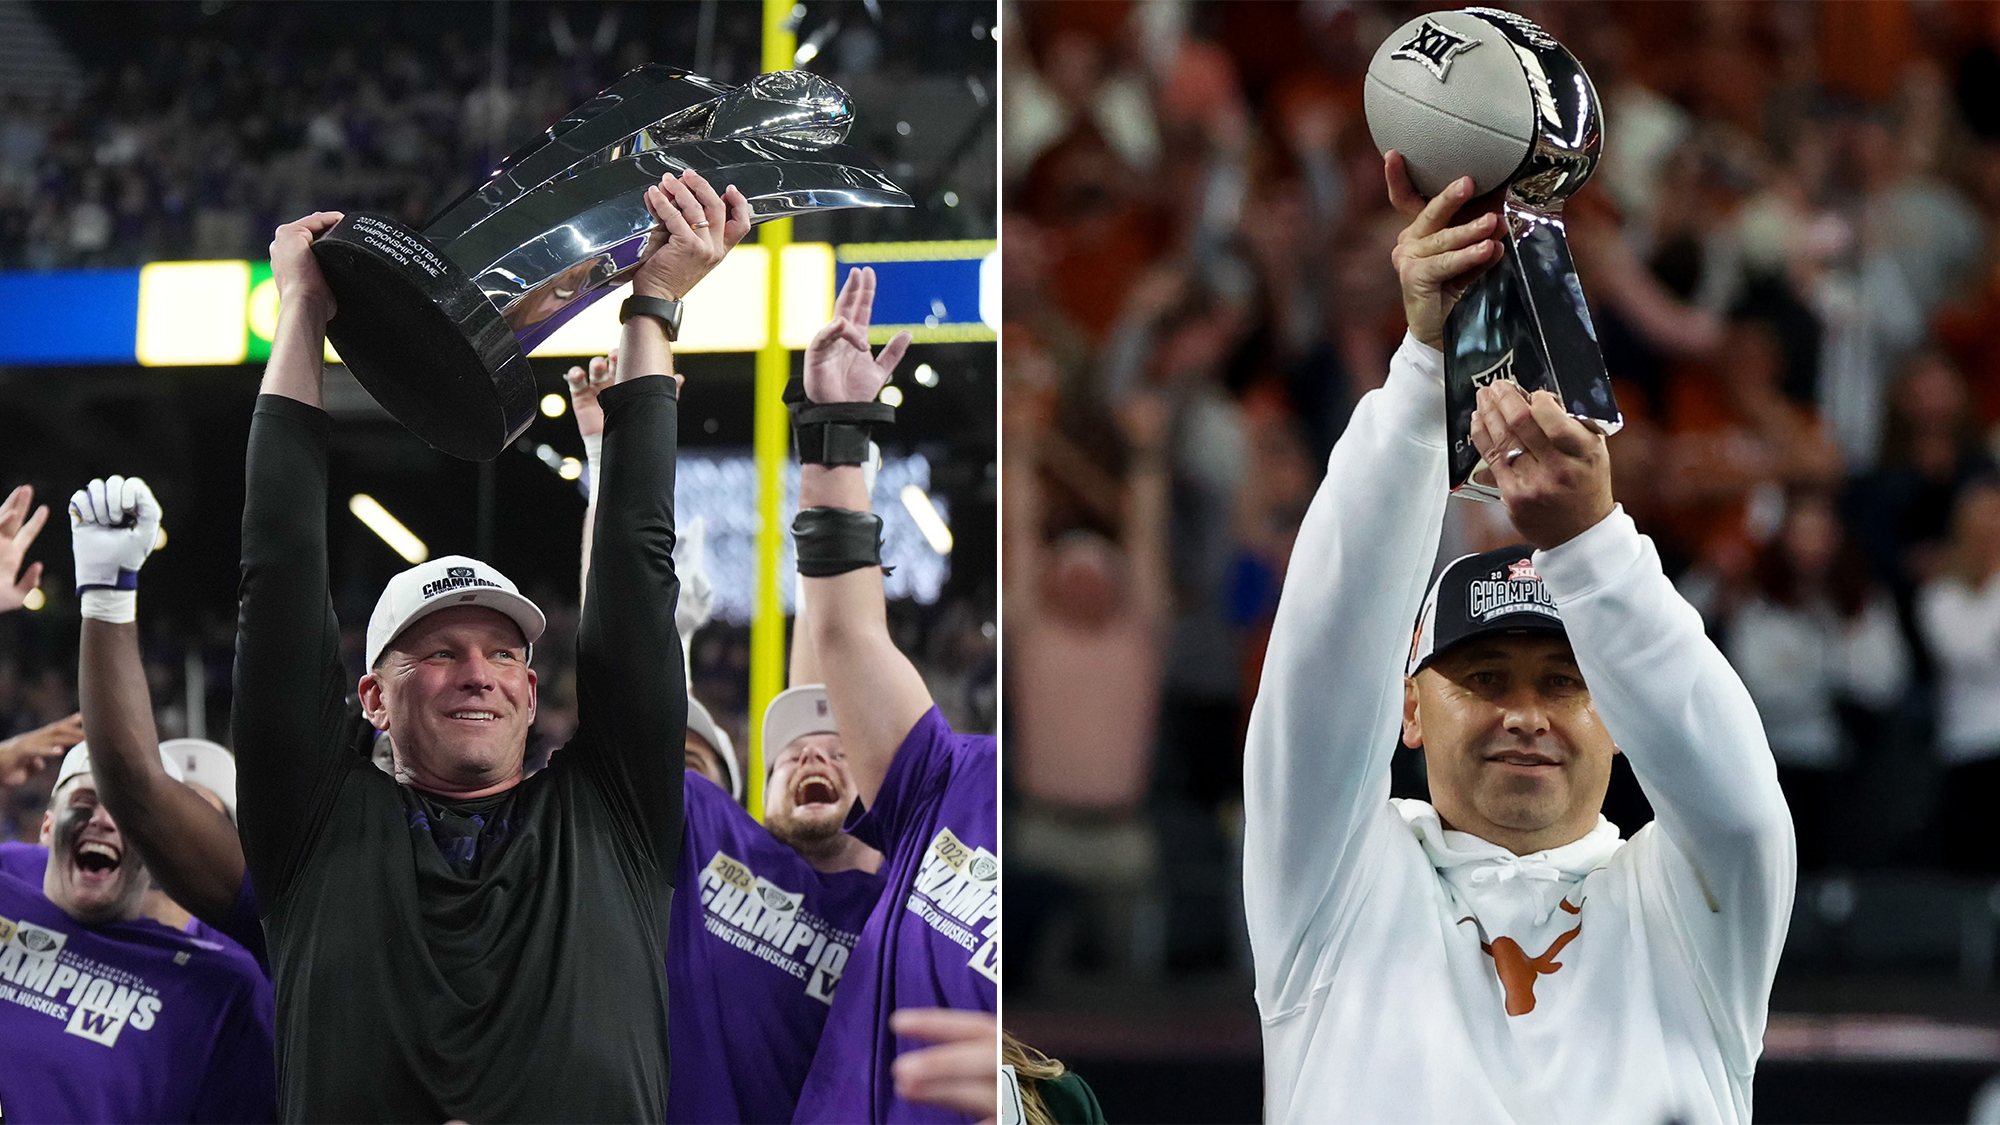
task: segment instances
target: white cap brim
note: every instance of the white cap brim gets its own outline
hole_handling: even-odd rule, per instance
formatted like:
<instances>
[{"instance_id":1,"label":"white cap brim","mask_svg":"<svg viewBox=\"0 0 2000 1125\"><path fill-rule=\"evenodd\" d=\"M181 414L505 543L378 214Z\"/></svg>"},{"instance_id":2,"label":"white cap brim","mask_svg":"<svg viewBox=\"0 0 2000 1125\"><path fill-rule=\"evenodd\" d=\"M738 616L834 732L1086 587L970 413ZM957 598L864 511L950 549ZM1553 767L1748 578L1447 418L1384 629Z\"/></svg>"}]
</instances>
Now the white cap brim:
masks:
<instances>
[{"instance_id":1,"label":"white cap brim","mask_svg":"<svg viewBox=\"0 0 2000 1125\"><path fill-rule=\"evenodd\" d=\"M495 568L463 556L448 556L417 565L395 576L385 587L369 620L365 664L371 671L399 636L427 615L446 609L470 606L494 610L509 618L519 627L527 644L532 645L543 633L546 623L542 611Z\"/></svg>"},{"instance_id":2,"label":"white cap brim","mask_svg":"<svg viewBox=\"0 0 2000 1125\"><path fill-rule=\"evenodd\" d=\"M59 790L66 782L74 777L93 772L87 744L80 742L69 750L62 761L53 789ZM176 782L185 780L181 766L162 747L160 751L163 769Z\"/></svg>"},{"instance_id":3,"label":"white cap brim","mask_svg":"<svg viewBox=\"0 0 2000 1125\"><path fill-rule=\"evenodd\" d=\"M732 741L727 732L720 727L706 707L690 693L687 698L688 708L687 729L708 743L719 759L727 777L731 796L740 803L744 799L744 785L741 767L736 759Z\"/></svg>"},{"instance_id":4,"label":"white cap brim","mask_svg":"<svg viewBox=\"0 0 2000 1125\"><path fill-rule=\"evenodd\" d=\"M814 734L838 733L825 685L812 684L793 687L773 698L763 717L763 741L766 773L779 752L796 739Z\"/></svg>"},{"instance_id":5,"label":"white cap brim","mask_svg":"<svg viewBox=\"0 0 2000 1125\"><path fill-rule=\"evenodd\" d=\"M229 817L234 821L237 815L237 770L233 755L227 748L207 739L179 738L165 740L160 743L162 754L182 768L182 780L186 783L200 786L215 794L222 802Z\"/></svg>"}]
</instances>

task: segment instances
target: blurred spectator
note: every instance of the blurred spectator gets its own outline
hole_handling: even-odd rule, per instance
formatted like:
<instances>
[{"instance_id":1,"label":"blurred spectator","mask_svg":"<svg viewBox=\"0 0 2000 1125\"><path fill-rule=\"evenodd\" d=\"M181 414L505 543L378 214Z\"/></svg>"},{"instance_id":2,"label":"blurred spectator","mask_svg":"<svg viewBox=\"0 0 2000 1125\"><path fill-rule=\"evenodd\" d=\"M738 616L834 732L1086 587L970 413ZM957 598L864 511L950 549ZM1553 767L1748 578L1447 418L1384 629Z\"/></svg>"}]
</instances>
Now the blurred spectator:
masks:
<instances>
[{"instance_id":1,"label":"blurred spectator","mask_svg":"<svg viewBox=\"0 0 2000 1125\"><path fill-rule=\"evenodd\" d=\"M1926 349L1912 356L1889 390L1879 468L1857 482L1849 507L1861 541L1875 574L1905 593L1937 574L1944 557L1954 501L1967 482L1996 472L1994 458L1983 448L1963 377L1941 352Z\"/></svg>"},{"instance_id":2,"label":"blurred spectator","mask_svg":"<svg viewBox=\"0 0 2000 1125\"><path fill-rule=\"evenodd\" d=\"M1924 638L1937 661L1939 676L1938 755L1947 766L1940 815L1948 866L1985 874L2000 874L2000 848L1990 828L1991 811L2000 800L2000 576L2000 478L1988 476L1974 481L1961 491L1952 511L1950 545L1937 574L1920 591L1918 605Z\"/></svg>"},{"instance_id":3,"label":"blurred spectator","mask_svg":"<svg viewBox=\"0 0 2000 1125\"><path fill-rule=\"evenodd\" d=\"M692 7L530 2L499 8L505 50L491 50L495 6L352 3L337 6L179 3L124 7L99 4L43 5L35 12L70 48L88 80L82 94L64 99L10 95L0 109L0 269L129 266L156 259L262 258L271 229L288 217L317 209L378 211L418 227L490 173L494 163L635 65L694 66L697 15ZM909 115L896 104L901 79L938 76L948 119L989 117L987 88L950 81L991 74L990 17L976 3L875 9L860 22L831 16L842 50L821 56L830 63L862 37L877 41L871 72L850 88L860 120L884 129ZM977 184L991 179L972 171L948 204L920 198L918 213L875 214L872 237L938 237L937 225L968 227L959 237L986 235ZM708 20L707 77L738 83L754 72L762 29L754 9L724 5ZM950 165L981 160L974 147L935 128L910 139L908 119L886 166L900 182L935 191ZM940 38L921 25L929 17L959 33ZM800 35L820 30L817 10Z\"/></svg>"},{"instance_id":4,"label":"blurred spectator","mask_svg":"<svg viewBox=\"0 0 2000 1125\"><path fill-rule=\"evenodd\" d=\"M1839 826L1846 817L1865 814L1850 790L1856 755L1874 734L1879 716L1900 698L1908 678L1908 659L1892 600L1875 584L1840 526L1835 506L1821 493L1795 494L1775 536L1758 554L1754 591L1736 610L1723 648L1759 708L1794 820L1801 865L1816 870L1832 858L1852 861Z\"/></svg>"}]
</instances>

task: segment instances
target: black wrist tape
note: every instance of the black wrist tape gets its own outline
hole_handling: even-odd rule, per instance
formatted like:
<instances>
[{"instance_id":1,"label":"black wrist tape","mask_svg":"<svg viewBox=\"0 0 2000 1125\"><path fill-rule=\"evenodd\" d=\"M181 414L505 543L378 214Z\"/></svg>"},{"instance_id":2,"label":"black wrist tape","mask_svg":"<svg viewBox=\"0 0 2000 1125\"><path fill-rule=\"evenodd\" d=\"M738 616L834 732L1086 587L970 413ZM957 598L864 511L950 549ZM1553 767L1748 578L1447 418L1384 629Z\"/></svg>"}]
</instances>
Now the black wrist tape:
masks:
<instances>
[{"instance_id":1,"label":"black wrist tape","mask_svg":"<svg viewBox=\"0 0 2000 1125\"><path fill-rule=\"evenodd\" d=\"M880 566L881 532L883 520L872 513L829 507L811 507L800 510L792 526L799 574L808 577L830 577L865 567Z\"/></svg>"},{"instance_id":2,"label":"black wrist tape","mask_svg":"<svg viewBox=\"0 0 2000 1125\"><path fill-rule=\"evenodd\" d=\"M894 424L895 409L885 403L867 402L819 404L801 399L791 404L797 452L801 463L830 466L865 464L869 458L869 444L874 426Z\"/></svg>"}]
</instances>

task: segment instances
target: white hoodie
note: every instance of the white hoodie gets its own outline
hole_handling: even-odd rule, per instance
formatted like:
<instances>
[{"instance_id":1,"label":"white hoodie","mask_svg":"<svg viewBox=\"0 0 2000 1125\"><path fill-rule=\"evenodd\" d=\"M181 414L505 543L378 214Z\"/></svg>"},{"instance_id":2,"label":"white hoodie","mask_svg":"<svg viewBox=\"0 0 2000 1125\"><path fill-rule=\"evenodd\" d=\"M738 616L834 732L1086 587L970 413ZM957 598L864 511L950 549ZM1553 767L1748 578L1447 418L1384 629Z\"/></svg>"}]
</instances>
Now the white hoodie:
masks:
<instances>
[{"instance_id":1,"label":"white hoodie","mask_svg":"<svg viewBox=\"0 0 2000 1125\"><path fill-rule=\"evenodd\" d=\"M1384 387L1363 398L1334 453L1296 544L1248 733L1244 889L1265 1041L1267 1118L1277 1122L1747 1122L1771 984L1789 919L1797 865L1791 827L1759 718L1744 688L1662 572L1656 552L1621 509L1563 546L1534 554L1534 564L1559 609L1597 710L1655 807L1657 820L1624 842L1606 820L1574 843L1525 857L1443 826L1427 803L1388 800L1390 763L1402 717L1402 671L1439 538L1446 491L1441 354L1406 337Z\"/></svg>"}]
</instances>

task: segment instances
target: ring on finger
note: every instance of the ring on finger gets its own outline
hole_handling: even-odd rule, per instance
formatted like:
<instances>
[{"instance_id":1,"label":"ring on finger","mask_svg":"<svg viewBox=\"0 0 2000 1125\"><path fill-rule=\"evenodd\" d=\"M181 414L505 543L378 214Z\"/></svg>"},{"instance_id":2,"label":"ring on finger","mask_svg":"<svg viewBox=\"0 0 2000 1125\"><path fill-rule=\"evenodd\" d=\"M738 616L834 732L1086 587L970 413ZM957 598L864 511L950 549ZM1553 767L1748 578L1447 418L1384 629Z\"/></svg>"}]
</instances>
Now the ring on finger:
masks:
<instances>
[{"instance_id":1,"label":"ring on finger","mask_svg":"<svg viewBox=\"0 0 2000 1125\"><path fill-rule=\"evenodd\" d=\"M1507 450L1503 456L1504 461L1510 466L1526 452L1523 448L1517 447Z\"/></svg>"},{"instance_id":2,"label":"ring on finger","mask_svg":"<svg viewBox=\"0 0 2000 1125\"><path fill-rule=\"evenodd\" d=\"M711 224L708 220L702 219L691 224L692 229L699 230L709 227Z\"/></svg>"}]
</instances>

